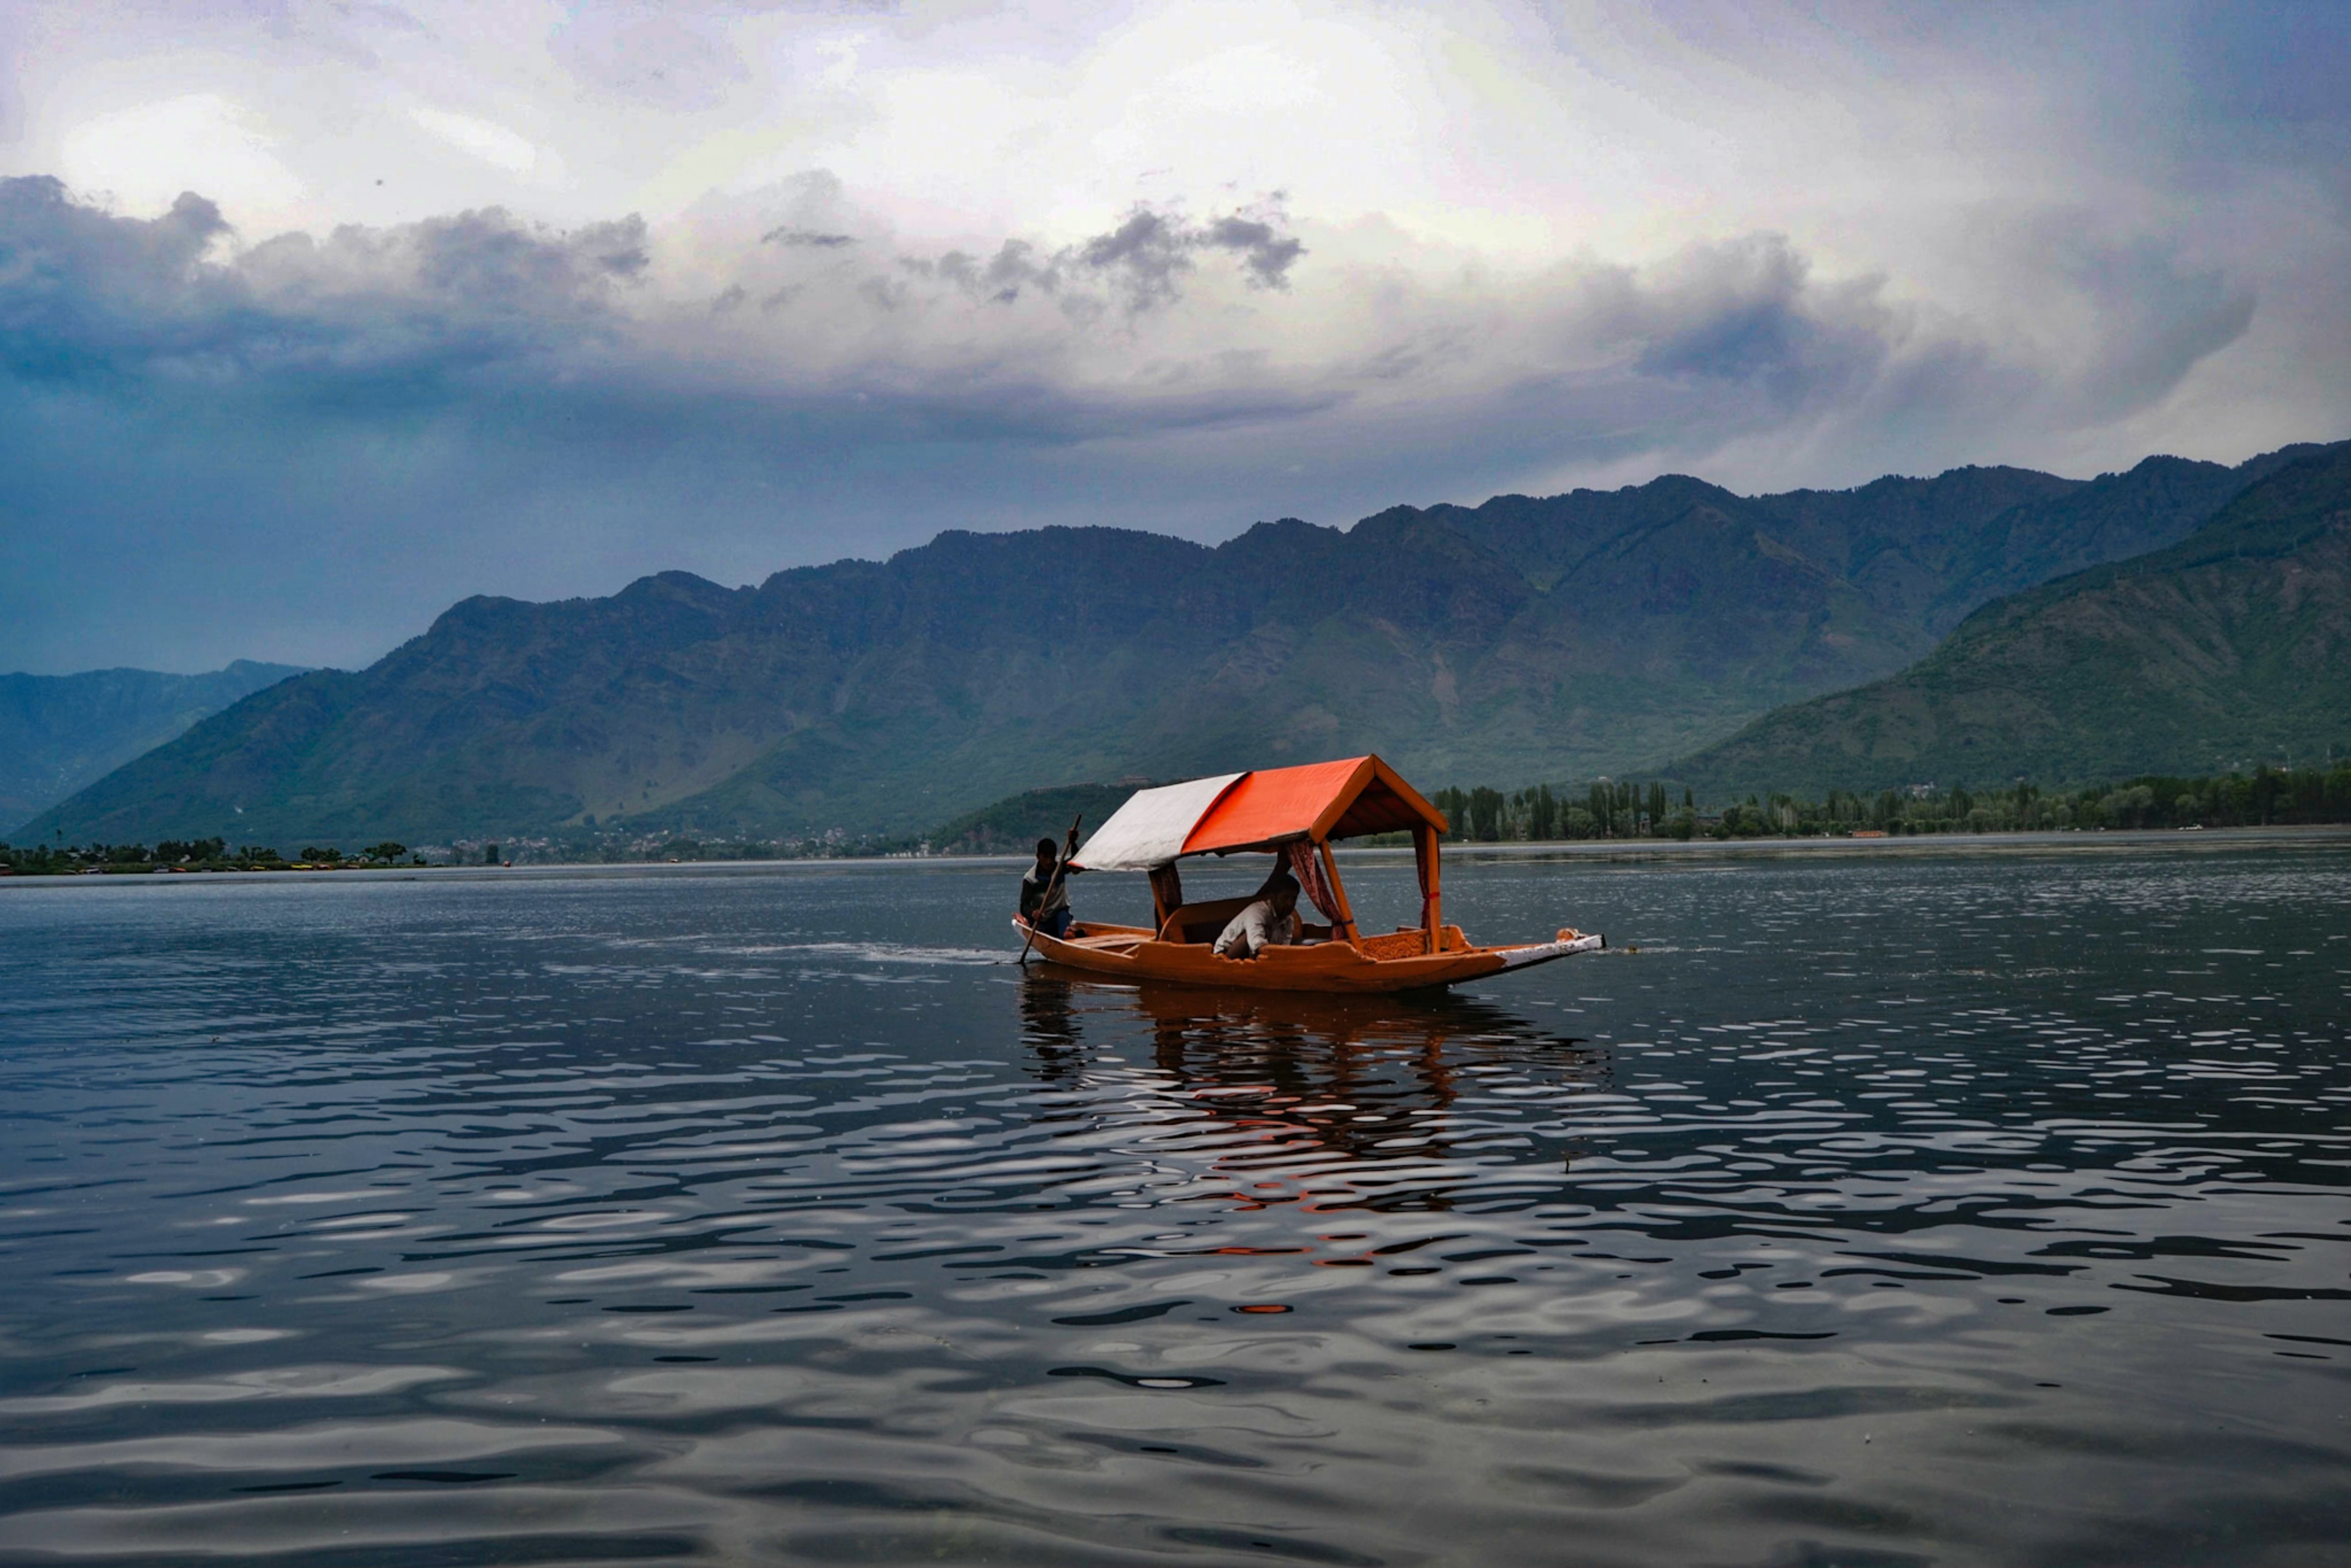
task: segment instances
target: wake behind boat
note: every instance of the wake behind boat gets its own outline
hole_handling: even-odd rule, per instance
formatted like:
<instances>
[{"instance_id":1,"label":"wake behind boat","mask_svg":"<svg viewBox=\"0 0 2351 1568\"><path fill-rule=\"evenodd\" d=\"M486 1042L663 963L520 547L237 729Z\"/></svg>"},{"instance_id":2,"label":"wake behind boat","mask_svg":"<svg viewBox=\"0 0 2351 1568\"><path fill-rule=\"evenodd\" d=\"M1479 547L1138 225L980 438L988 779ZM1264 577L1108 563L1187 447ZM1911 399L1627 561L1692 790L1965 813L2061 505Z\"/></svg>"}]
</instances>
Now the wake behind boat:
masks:
<instances>
[{"instance_id":1,"label":"wake behind boat","mask_svg":"<svg viewBox=\"0 0 2351 1568\"><path fill-rule=\"evenodd\" d=\"M1057 936L1016 917L1015 925L1050 960L1105 977L1271 990L1329 992L1392 992L1447 986L1604 947L1604 937L1562 927L1551 940L1499 946L1477 946L1441 917L1440 840L1447 819L1380 758L1366 756L1322 763L1205 778L1136 792L1070 859L1071 867L1085 872L1144 872L1153 894L1154 923L1149 927L1076 921ZM1246 958L1217 953L1216 946L1252 897L1186 903L1177 863L1186 857L1261 852L1274 856L1277 881L1285 872L1329 921L1326 939L1262 946ZM1358 929L1331 846L1345 839L1400 831L1412 832L1423 900L1421 924L1374 936Z\"/></svg>"}]
</instances>

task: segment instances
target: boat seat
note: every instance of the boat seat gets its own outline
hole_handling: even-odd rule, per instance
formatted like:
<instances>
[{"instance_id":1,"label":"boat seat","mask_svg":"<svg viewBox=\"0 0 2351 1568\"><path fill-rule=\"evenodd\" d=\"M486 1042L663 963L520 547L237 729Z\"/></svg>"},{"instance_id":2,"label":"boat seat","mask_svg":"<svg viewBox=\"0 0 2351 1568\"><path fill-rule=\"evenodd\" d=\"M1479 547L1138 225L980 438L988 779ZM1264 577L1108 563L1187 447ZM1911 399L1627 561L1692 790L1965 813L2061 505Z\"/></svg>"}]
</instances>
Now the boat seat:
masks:
<instances>
[{"instance_id":1,"label":"boat seat","mask_svg":"<svg viewBox=\"0 0 2351 1568\"><path fill-rule=\"evenodd\" d=\"M1194 944L1213 944L1234 917L1252 901L1251 894L1186 904L1169 913L1159 929L1159 941Z\"/></svg>"}]
</instances>

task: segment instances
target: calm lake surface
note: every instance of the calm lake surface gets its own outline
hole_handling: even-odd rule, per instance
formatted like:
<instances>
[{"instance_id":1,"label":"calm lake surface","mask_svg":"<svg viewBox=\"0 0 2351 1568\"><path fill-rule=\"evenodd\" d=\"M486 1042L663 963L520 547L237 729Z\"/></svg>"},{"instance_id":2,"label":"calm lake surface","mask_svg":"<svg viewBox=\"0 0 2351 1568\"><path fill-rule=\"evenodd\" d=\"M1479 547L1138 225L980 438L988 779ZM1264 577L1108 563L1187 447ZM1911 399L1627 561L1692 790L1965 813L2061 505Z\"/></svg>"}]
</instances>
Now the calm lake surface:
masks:
<instances>
[{"instance_id":1,"label":"calm lake surface","mask_svg":"<svg viewBox=\"0 0 2351 1568\"><path fill-rule=\"evenodd\" d=\"M0 889L0 1560L381 1565L627 1561L1040 1564L2320 1564L2351 1549L2351 848L2275 843L2139 851L1610 862L1449 858L1447 911L1489 941L1602 928L1616 946L1429 1003L1268 1001L1074 983L1004 963L1016 867L908 862L465 878L141 879ZM1348 863L1365 919L1411 917L1408 861ZM1127 918L1147 905L1140 878L1081 881L1080 912Z\"/></svg>"}]
</instances>

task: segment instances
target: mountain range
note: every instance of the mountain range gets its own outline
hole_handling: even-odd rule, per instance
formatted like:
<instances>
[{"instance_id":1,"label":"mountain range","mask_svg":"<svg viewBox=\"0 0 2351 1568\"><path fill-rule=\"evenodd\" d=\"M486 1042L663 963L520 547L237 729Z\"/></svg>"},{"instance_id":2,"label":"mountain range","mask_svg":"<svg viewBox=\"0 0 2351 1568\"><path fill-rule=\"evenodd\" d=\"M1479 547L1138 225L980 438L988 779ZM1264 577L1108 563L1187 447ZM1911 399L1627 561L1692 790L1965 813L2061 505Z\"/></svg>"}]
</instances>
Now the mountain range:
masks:
<instances>
[{"instance_id":1,"label":"mountain range","mask_svg":"<svg viewBox=\"0 0 2351 1568\"><path fill-rule=\"evenodd\" d=\"M300 667L239 660L222 669L193 675L124 668L93 671L64 675L0 674L0 837L124 763L184 733L196 722L270 685L301 673Z\"/></svg>"},{"instance_id":2,"label":"mountain range","mask_svg":"<svg viewBox=\"0 0 2351 1568\"><path fill-rule=\"evenodd\" d=\"M2182 543L2045 583L1978 609L1926 660L1880 682L1782 709L1674 768L1675 776L1712 795L1762 786L1816 797L1834 787L1862 792L1919 783L1972 787L2022 779L2064 781L2221 774L2269 763L2351 757L2351 443L2306 455L2247 488Z\"/></svg>"},{"instance_id":3,"label":"mountain range","mask_svg":"<svg viewBox=\"0 0 2351 1568\"><path fill-rule=\"evenodd\" d=\"M1383 511L1343 531L1283 519L1213 548L1146 533L1086 528L985 535L952 531L883 562L844 560L732 590L679 572L643 579L612 597L542 604L469 598L367 671L314 671L257 693L59 804L34 828L74 839L220 835L236 841L680 830L733 838L908 833L1026 788L1123 777L1171 777L1375 749L1429 782L1564 779L1662 768L1784 705L1869 684L1914 664L1986 602L2054 578L2179 545L2250 486L2317 449L2292 448L2232 467L2160 456L2087 482L1998 466L1750 498L1678 475L1630 488Z\"/></svg>"}]
</instances>

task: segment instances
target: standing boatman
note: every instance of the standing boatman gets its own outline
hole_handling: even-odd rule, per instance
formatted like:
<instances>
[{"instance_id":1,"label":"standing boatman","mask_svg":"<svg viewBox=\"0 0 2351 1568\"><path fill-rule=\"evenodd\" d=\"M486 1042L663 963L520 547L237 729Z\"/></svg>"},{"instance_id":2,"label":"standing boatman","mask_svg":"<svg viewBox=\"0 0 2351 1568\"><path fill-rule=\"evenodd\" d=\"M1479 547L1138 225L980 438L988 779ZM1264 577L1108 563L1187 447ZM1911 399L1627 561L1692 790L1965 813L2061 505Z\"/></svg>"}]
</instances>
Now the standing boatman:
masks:
<instances>
[{"instance_id":1,"label":"standing boatman","mask_svg":"<svg viewBox=\"0 0 2351 1568\"><path fill-rule=\"evenodd\" d=\"M1066 863L1077 845L1078 827L1073 821L1066 848L1058 851L1054 840L1041 837L1038 841L1036 863L1022 878L1019 909L1019 916L1036 931L1058 939L1066 936L1073 918L1067 895L1068 877L1078 869Z\"/></svg>"}]
</instances>

